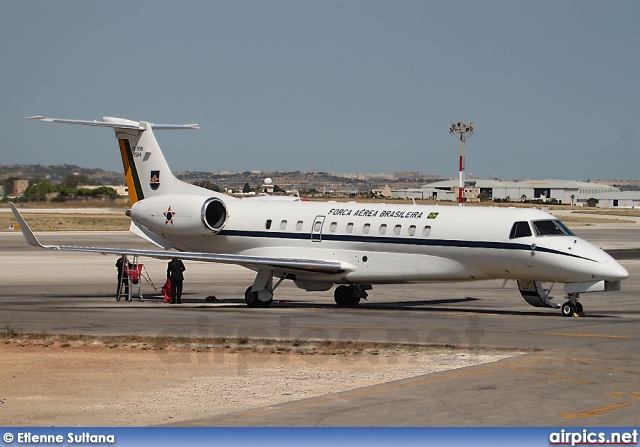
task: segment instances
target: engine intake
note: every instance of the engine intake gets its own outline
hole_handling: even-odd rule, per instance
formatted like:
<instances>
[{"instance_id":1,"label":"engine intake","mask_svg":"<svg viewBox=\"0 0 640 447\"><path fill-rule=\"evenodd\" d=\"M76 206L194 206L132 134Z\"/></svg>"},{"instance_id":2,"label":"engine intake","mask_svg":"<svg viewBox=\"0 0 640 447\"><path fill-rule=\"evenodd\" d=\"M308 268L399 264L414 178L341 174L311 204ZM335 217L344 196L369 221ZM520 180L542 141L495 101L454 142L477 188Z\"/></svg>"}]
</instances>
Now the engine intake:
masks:
<instances>
[{"instance_id":1,"label":"engine intake","mask_svg":"<svg viewBox=\"0 0 640 447\"><path fill-rule=\"evenodd\" d=\"M202 219L204 224L211 230L217 233L223 229L227 218L227 210L224 202L216 198L210 198L203 204L202 211Z\"/></svg>"}]
</instances>

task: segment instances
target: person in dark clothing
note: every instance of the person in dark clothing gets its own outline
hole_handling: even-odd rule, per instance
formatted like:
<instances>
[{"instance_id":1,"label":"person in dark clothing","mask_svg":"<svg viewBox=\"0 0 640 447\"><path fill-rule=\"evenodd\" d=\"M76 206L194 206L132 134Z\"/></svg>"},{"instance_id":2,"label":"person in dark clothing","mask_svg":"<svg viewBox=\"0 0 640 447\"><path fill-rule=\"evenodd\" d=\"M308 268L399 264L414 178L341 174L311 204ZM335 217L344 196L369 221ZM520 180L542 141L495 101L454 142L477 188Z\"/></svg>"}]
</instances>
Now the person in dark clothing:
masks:
<instances>
[{"instance_id":1,"label":"person in dark clothing","mask_svg":"<svg viewBox=\"0 0 640 447\"><path fill-rule=\"evenodd\" d=\"M117 287L116 300L121 296L122 287L123 283L125 288L124 293L128 297L129 289L129 285L128 276L126 272L124 271L124 267L127 263L127 259L125 255L122 255L117 261L115 265L117 269L118 275L118 283Z\"/></svg>"},{"instance_id":2,"label":"person in dark clothing","mask_svg":"<svg viewBox=\"0 0 640 447\"><path fill-rule=\"evenodd\" d=\"M183 281L184 278L183 273L186 269L186 268L181 260L174 257L168 264L167 271L167 276L171 281L171 304L182 304L181 297L182 293Z\"/></svg>"}]
</instances>

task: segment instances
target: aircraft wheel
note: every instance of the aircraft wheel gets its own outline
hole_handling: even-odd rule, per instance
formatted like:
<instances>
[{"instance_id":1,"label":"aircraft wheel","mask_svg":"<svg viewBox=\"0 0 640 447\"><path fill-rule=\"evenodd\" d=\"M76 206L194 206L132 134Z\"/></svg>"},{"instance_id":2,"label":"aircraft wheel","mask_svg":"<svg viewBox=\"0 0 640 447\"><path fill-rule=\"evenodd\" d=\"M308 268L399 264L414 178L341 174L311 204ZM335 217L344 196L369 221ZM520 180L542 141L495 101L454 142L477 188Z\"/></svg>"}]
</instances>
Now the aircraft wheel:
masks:
<instances>
[{"instance_id":1,"label":"aircraft wheel","mask_svg":"<svg viewBox=\"0 0 640 447\"><path fill-rule=\"evenodd\" d=\"M348 286L344 285L340 285L335 289L334 294L334 300L338 306L343 306L350 305L353 298L352 292Z\"/></svg>"},{"instance_id":2,"label":"aircraft wheel","mask_svg":"<svg viewBox=\"0 0 640 447\"><path fill-rule=\"evenodd\" d=\"M250 286L246 289L245 296L245 300L248 306L252 308L263 308L268 307L273 303L273 298L268 301L260 301L258 297L258 292L251 292L252 286Z\"/></svg>"},{"instance_id":3,"label":"aircraft wheel","mask_svg":"<svg viewBox=\"0 0 640 447\"><path fill-rule=\"evenodd\" d=\"M361 296L353 295L350 298L349 303L347 304L354 306L359 304L361 298L359 297Z\"/></svg>"},{"instance_id":4,"label":"aircraft wheel","mask_svg":"<svg viewBox=\"0 0 640 447\"><path fill-rule=\"evenodd\" d=\"M576 307L569 301L565 303L564 303L561 308L561 312L564 317L572 317L573 315L576 311Z\"/></svg>"},{"instance_id":5,"label":"aircraft wheel","mask_svg":"<svg viewBox=\"0 0 640 447\"><path fill-rule=\"evenodd\" d=\"M575 305L576 312L579 314L582 314L583 312L583 306L580 302L576 302Z\"/></svg>"},{"instance_id":6,"label":"aircraft wheel","mask_svg":"<svg viewBox=\"0 0 640 447\"><path fill-rule=\"evenodd\" d=\"M258 293L256 292L251 292L252 286L250 286L246 289L245 296L245 300L248 306L248 307L255 308L260 307L260 301L258 298Z\"/></svg>"}]
</instances>

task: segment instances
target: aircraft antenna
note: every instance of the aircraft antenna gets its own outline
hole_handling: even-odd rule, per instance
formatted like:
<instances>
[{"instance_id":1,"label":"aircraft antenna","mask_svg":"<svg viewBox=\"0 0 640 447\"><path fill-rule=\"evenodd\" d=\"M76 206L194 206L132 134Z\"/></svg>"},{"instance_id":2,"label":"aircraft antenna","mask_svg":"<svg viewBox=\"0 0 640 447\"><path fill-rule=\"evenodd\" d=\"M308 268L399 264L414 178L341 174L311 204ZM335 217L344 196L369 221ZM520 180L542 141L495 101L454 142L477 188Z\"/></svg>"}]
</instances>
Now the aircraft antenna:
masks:
<instances>
[{"instance_id":1,"label":"aircraft antenna","mask_svg":"<svg viewBox=\"0 0 640 447\"><path fill-rule=\"evenodd\" d=\"M459 206L463 206L464 177L464 163L465 143L467 136L471 136L474 130L473 126L473 122L469 121L470 122L454 122L450 123L449 133L460 142L459 176L459 190L458 194L459 200Z\"/></svg>"}]
</instances>

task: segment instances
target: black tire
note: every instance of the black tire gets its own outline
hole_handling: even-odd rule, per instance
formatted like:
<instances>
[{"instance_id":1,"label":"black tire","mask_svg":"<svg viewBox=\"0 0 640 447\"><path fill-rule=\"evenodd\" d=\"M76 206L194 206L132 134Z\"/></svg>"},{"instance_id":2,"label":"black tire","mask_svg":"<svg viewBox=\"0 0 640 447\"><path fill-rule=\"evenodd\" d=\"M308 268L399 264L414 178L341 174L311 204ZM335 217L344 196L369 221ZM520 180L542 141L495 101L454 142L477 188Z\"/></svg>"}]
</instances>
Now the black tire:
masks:
<instances>
[{"instance_id":1,"label":"black tire","mask_svg":"<svg viewBox=\"0 0 640 447\"><path fill-rule=\"evenodd\" d=\"M268 301L260 301L258 297L258 292L251 292L252 286L249 286L245 292L245 301L249 307L254 308L264 308L268 307L273 303L273 298Z\"/></svg>"},{"instance_id":2,"label":"black tire","mask_svg":"<svg viewBox=\"0 0 640 447\"><path fill-rule=\"evenodd\" d=\"M358 305L361 299L360 296L351 295L348 305L354 306Z\"/></svg>"},{"instance_id":3,"label":"black tire","mask_svg":"<svg viewBox=\"0 0 640 447\"><path fill-rule=\"evenodd\" d=\"M580 302L576 302L575 307L576 311L578 314L582 314L583 312L583 306Z\"/></svg>"},{"instance_id":4,"label":"black tire","mask_svg":"<svg viewBox=\"0 0 640 447\"><path fill-rule=\"evenodd\" d=\"M575 306L570 302L567 302L562 305L561 311L563 316L566 317L572 317L576 310Z\"/></svg>"},{"instance_id":5,"label":"black tire","mask_svg":"<svg viewBox=\"0 0 640 447\"><path fill-rule=\"evenodd\" d=\"M334 294L334 300L338 306L343 306L350 305L353 297L352 293L349 287L345 285L340 285L335 289Z\"/></svg>"},{"instance_id":6,"label":"black tire","mask_svg":"<svg viewBox=\"0 0 640 447\"><path fill-rule=\"evenodd\" d=\"M250 286L246 289L245 294L245 301L250 308L255 308L260 307L260 301L258 298L258 293L256 292L251 292L252 286Z\"/></svg>"}]
</instances>

